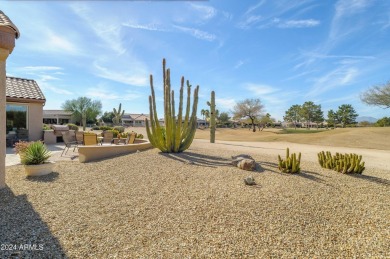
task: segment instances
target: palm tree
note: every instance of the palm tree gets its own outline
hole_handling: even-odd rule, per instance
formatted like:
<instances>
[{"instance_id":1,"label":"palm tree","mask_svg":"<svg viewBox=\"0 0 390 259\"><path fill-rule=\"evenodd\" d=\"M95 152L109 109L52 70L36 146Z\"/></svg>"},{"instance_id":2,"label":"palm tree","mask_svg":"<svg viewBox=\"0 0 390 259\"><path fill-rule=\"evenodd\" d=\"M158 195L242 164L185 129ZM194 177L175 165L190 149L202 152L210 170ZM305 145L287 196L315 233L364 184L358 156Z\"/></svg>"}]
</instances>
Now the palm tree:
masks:
<instances>
[{"instance_id":1,"label":"palm tree","mask_svg":"<svg viewBox=\"0 0 390 259\"><path fill-rule=\"evenodd\" d=\"M203 120L205 120L205 118L206 110L204 109L201 110L201 115L203 116Z\"/></svg>"}]
</instances>

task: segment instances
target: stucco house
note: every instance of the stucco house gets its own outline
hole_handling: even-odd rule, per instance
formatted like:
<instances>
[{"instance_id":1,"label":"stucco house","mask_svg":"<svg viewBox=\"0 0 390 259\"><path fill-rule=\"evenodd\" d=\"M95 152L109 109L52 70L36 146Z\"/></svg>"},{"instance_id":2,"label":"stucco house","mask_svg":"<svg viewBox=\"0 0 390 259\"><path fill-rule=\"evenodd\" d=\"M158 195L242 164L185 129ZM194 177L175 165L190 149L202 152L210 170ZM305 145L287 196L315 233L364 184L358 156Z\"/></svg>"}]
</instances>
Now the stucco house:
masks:
<instances>
[{"instance_id":1,"label":"stucco house","mask_svg":"<svg viewBox=\"0 0 390 259\"><path fill-rule=\"evenodd\" d=\"M46 101L45 97L35 80L12 77L6 76L6 132L8 136L15 134L19 131L23 130L28 133L28 140L32 141L42 139L42 133L43 107Z\"/></svg>"},{"instance_id":2,"label":"stucco house","mask_svg":"<svg viewBox=\"0 0 390 259\"><path fill-rule=\"evenodd\" d=\"M46 124L55 124L60 125L67 124L72 122L72 112L61 110L43 110L43 123Z\"/></svg>"},{"instance_id":3,"label":"stucco house","mask_svg":"<svg viewBox=\"0 0 390 259\"><path fill-rule=\"evenodd\" d=\"M147 114L129 114L125 113L122 117L122 123L125 125L127 125L135 127L144 127L145 125L145 119L149 119L149 115Z\"/></svg>"}]
</instances>

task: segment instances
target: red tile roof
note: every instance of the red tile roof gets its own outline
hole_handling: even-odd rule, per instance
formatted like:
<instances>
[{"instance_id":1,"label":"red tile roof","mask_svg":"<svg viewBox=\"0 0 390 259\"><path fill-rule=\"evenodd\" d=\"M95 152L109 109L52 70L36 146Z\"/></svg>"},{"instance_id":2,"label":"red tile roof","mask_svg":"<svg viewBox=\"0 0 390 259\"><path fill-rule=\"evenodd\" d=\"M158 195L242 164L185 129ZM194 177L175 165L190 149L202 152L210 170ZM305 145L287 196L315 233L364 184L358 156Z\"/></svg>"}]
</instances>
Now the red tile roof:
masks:
<instances>
[{"instance_id":1,"label":"red tile roof","mask_svg":"<svg viewBox=\"0 0 390 259\"><path fill-rule=\"evenodd\" d=\"M34 80L18 78L14 77L6 77L6 98L9 99L25 99L24 101L28 102L28 100L35 101L45 102L46 100L44 95L38 85Z\"/></svg>"}]
</instances>

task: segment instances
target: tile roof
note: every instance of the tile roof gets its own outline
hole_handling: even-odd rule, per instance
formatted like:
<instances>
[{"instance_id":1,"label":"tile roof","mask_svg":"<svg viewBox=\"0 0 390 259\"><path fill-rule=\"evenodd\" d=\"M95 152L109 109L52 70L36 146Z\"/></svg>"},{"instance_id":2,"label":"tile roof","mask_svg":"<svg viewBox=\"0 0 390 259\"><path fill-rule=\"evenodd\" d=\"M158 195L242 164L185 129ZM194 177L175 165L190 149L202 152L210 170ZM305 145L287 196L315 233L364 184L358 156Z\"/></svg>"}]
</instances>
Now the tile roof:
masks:
<instances>
[{"instance_id":1,"label":"tile roof","mask_svg":"<svg viewBox=\"0 0 390 259\"><path fill-rule=\"evenodd\" d=\"M6 97L9 98L25 99L29 100L40 101L45 102L46 100L44 95L38 85L34 80L18 78L14 77L6 77Z\"/></svg>"},{"instance_id":2,"label":"tile roof","mask_svg":"<svg viewBox=\"0 0 390 259\"><path fill-rule=\"evenodd\" d=\"M0 9L0 26L4 26L9 27L15 31L15 37L19 39L20 33L18 29L9 18L7 15L5 15Z\"/></svg>"},{"instance_id":3,"label":"tile roof","mask_svg":"<svg viewBox=\"0 0 390 259\"><path fill-rule=\"evenodd\" d=\"M149 120L149 114L131 114L125 113L122 117L122 119L126 119L139 120L145 120L145 118L148 118Z\"/></svg>"}]
</instances>

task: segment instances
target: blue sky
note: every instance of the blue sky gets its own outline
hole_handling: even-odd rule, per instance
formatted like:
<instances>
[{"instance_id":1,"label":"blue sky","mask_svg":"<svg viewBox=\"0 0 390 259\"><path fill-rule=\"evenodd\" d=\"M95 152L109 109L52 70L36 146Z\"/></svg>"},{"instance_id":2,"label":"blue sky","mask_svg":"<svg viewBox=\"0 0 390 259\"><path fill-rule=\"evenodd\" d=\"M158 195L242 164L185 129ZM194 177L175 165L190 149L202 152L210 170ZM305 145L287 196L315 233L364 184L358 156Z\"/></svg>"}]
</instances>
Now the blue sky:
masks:
<instances>
[{"instance_id":1,"label":"blue sky","mask_svg":"<svg viewBox=\"0 0 390 259\"><path fill-rule=\"evenodd\" d=\"M325 117L329 109L337 110L340 104L352 104L359 115L379 118L389 115L389 110L368 106L360 101L359 94L373 85L387 82L390 78L390 0L340 0L336 1L308 0L253 0L241 1L211 0L204 1L1 1L1 9L19 28L21 36L16 42L16 46L7 63L7 75L37 80L47 99L45 109L60 109L62 103L66 100L84 96L102 101L104 111L111 111L121 103L127 113L148 113L149 75L154 74L154 83L159 102L159 117L163 117L162 108L162 79L161 61L164 56L171 71L171 81L177 93L182 75L194 85L200 85L198 110L207 109L206 101L210 98L210 91L215 90L217 108L221 111L230 111L236 102L248 98L259 98L265 106L265 111L278 120L282 120L285 111L292 105L311 101L322 105Z\"/></svg>"}]
</instances>

